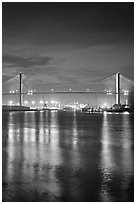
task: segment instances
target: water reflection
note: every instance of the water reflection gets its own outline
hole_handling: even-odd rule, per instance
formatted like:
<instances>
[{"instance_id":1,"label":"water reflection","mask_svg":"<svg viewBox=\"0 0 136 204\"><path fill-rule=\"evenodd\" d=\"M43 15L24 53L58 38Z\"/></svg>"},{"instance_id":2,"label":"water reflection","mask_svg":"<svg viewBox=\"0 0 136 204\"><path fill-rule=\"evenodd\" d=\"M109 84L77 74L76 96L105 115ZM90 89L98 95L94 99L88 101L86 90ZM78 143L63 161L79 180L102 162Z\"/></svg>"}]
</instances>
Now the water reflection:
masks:
<instances>
[{"instance_id":1,"label":"water reflection","mask_svg":"<svg viewBox=\"0 0 136 204\"><path fill-rule=\"evenodd\" d=\"M108 117L107 113L104 113L103 116L102 133L101 139L102 143L101 161L101 165L103 177L102 181L101 190L100 195L101 193L102 200L106 201L110 201L112 200L111 197L110 192L109 194L108 182L111 181L111 168L112 168L114 164L113 160L113 156L111 150L110 132L109 130Z\"/></svg>"},{"instance_id":2,"label":"water reflection","mask_svg":"<svg viewBox=\"0 0 136 204\"><path fill-rule=\"evenodd\" d=\"M133 189L133 124L130 115L120 114L118 115L114 114L85 114L73 112L58 112L43 111L39 112L18 112L4 113L3 118L3 177L3 201L89 201L129 201L133 200L133 196L130 190Z\"/></svg>"},{"instance_id":3,"label":"water reflection","mask_svg":"<svg viewBox=\"0 0 136 204\"><path fill-rule=\"evenodd\" d=\"M78 141L78 134L77 125L76 116L76 112L74 112L73 119L73 143L76 148Z\"/></svg>"},{"instance_id":4,"label":"water reflection","mask_svg":"<svg viewBox=\"0 0 136 204\"><path fill-rule=\"evenodd\" d=\"M106 201L119 201L128 200L128 194L125 194L130 187L132 179L133 171L133 151L132 147L133 143L133 134L131 134L130 116L122 114L118 116L114 115L104 114L103 120L102 133L102 145L101 160L101 164L103 179L101 189L101 195L103 200ZM133 196L130 196L129 199L133 201ZM113 124L113 120L115 120L114 125ZM119 192L121 193L116 193Z\"/></svg>"},{"instance_id":5,"label":"water reflection","mask_svg":"<svg viewBox=\"0 0 136 204\"><path fill-rule=\"evenodd\" d=\"M56 113L35 112L29 113L26 112L21 114L15 113L9 114L8 133L9 138L8 139L7 151L8 153L7 163L8 163L7 167L7 171L6 175L9 176L6 178L9 185L14 181L18 183L20 182L24 183L25 182L29 183L33 183L38 191L42 192L46 191L47 186L44 184L45 174L48 181L48 189L50 189L50 193L58 194L59 190L59 185L55 186L55 172L52 167L60 164L61 160L58 144L58 137L59 131L57 121L57 117ZM12 196L16 198L19 189L13 191ZM44 144L48 144L48 146L44 146ZM43 178L43 182L41 181ZM36 182L36 186L34 183Z\"/></svg>"},{"instance_id":6,"label":"water reflection","mask_svg":"<svg viewBox=\"0 0 136 204\"><path fill-rule=\"evenodd\" d=\"M98 195L98 190L100 183L100 176L97 170L98 170L99 152L100 151L99 146L101 145L99 141L97 141L100 136L100 129L95 129L96 124L92 123L92 118L88 115L83 115L75 112L73 113L60 113L58 118L60 131L60 136L59 134L60 139L59 141L62 155L63 163L56 172L58 179L61 183L62 189L61 197L63 201L94 201L99 200ZM93 116L93 120L98 122L101 127L102 117L98 119L97 116Z\"/></svg>"}]
</instances>

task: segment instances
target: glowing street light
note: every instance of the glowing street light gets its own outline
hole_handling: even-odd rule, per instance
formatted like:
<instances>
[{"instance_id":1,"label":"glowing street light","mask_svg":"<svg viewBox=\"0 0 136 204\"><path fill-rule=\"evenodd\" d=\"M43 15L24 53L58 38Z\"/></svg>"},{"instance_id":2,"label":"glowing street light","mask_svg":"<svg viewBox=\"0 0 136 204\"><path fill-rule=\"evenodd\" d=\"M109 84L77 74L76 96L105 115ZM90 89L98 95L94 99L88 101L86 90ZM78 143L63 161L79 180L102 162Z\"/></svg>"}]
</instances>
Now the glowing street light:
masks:
<instances>
[{"instance_id":1,"label":"glowing street light","mask_svg":"<svg viewBox=\"0 0 136 204\"><path fill-rule=\"evenodd\" d=\"M55 102L56 101L51 101L51 104L54 104Z\"/></svg>"},{"instance_id":2,"label":"glowing street light","mask_svg":"<svg viewBox=\"0 0 136 204\"><path fill-rule=\"evenodd\" d=\"M35 101L32 101L32 104L35 104Z\"/></svg>"},{"instance_id":3,"label":"glowing street light","mask_svg":"<svg viewBox=\"0 0 136 204\"><path fill-rule=\"evenodd\" d=\"M24 101L25 104L28 104L28 101Z\"/></svg>"},{"instance_id":4,"label":"glowing street light","mask_svg":"<svg viewBox=\"0 0 136 204\"><path fill-rule=\"evenodd\" d=\"M54 91L54 89L51 90Z\"/></svg>"},{"instance_id":5,"label":"glowing street light","mask_svg":"<svg viewBox=\"0 0 136 204\"><path fill-rule=\"evenodd\" d=\"M71 91L71 89L68 90Z\"/></svg>"},{"instance_id":6,"label":"glowing street light","mask_svg":"<svg viewBox=\"0 0 136 204\"><path fill-rule=\"evenodd\" d=\"M41 99L40 104L43 104L43 101Z\"/></svg>"}]
</instances>

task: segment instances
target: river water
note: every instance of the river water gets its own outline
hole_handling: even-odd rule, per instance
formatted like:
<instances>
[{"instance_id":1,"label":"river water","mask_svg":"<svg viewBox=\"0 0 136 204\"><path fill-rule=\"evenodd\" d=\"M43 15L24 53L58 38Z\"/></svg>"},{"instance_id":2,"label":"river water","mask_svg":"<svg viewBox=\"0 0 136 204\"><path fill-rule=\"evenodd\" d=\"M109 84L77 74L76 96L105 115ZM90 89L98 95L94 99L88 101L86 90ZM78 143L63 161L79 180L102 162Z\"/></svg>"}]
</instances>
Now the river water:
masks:
<instances>
[{"instance_id":1,"label":"river water","mask_svg":"<svg viewBox=\"0 0 136 204\"><path fill-rule=\"evenodd\" d=\"M2 125L3 131L2 140L3 149L2 158L2 176L3 180L2 197L2 201L32 201L65 201L98 201L133 201L134 179L133 155L134 151L134 135L133 114L94 114L70 112L52 111L42 112L38 112L3 112Z\"/></svg>"}]
</instances>

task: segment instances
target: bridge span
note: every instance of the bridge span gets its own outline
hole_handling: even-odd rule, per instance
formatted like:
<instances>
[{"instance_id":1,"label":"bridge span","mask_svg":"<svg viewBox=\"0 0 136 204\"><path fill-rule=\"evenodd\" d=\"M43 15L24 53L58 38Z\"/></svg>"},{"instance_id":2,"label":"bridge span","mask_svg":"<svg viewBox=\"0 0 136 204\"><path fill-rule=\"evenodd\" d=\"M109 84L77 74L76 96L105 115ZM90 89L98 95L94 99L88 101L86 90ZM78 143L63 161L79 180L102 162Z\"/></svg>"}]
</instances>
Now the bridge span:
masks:
<instances>
[{"instance_id":1,"label":"bridge span","mask_svg":"<svg viewBox=\"0 0 136 204\"><path fill-rule=\"evenodd\" d=\"M3 96L10 95L19 95L19 105L22 106L23 100L23 95L47 95L64 94L68 94L66 95L75 94L79 94L84 95L82 94L91 95L96 95L98 94L103 95L101 94L108 95L114 95L115 97L115 104L120 104L121 102L121 95L128 95L130 91L131 90L123 90L121 86L122 85L121 81L122 83L121 79L125 79L126 83L131 83L132 86L134 82L128 79L118 72L112 76L107 78L106 80L114 80L114 86L113 90L106 90L106 89L103 91L93 91L89 89L88 89L85 91L74 91L70 89L67 91L56 91L53 89L50 91L42 91L24 90L23 77L24 75L21 73L15 77L18 81L17 83L18 83L19 90L7 92L2 93Z\"/></svg>"}]
</instances>

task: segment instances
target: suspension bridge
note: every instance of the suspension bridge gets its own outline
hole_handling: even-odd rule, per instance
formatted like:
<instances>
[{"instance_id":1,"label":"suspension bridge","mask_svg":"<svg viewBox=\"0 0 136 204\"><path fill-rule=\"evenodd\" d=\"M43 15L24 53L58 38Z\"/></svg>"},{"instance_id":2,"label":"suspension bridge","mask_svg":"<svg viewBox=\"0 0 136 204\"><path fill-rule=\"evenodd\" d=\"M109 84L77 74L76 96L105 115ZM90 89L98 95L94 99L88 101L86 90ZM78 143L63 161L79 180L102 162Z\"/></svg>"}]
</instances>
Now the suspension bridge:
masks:
<instances>
[{"instance_id":1,"label":"suspension bridge","mask_svg":"<svg viewBox=\"0 0 136 204\"><path fill-rule=\"evenodd\" d=\"M50 90L52 91L42 91L34 89L30 89L29 86L31 85L27 83L27 76L21 73L18 75L10 79L3 83L3 87L4 86L8 87L8 93L7 91L2 93L4 99L4 95L5 97L6 95L8 100L11 96L18 96L18 100L17 104L18 106L22 106L27 104L27 101L24 101L24 96L45 95L56 95L56 94L60 95L64 94L67 95L76 94L85 95L83 94L90 95L95 95L97 99L97 95L110 95L114 96L113 104L121 104L121 97L123 96L127 96L128 98L130 94L133 89L134 83L133 81L127 78L123 75L118 72L118 73L104 79L101 83L103 83L105 87L105 89L100 91L87 89L84 91L74 91L70 89L66 91L56 91L53 89ZM3 103L4 104L13 105L10 100ZM44 102L44 101L40 101L42 105ZM33 104L36 102L32 101L32 105ZM107 88L108 86L108 90Z\"/></svg>"}]
</instances>

